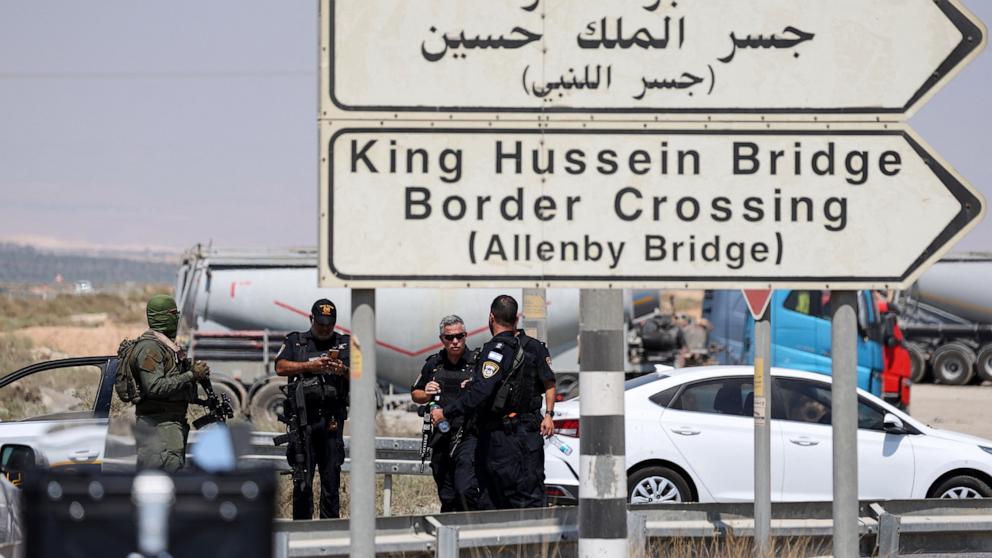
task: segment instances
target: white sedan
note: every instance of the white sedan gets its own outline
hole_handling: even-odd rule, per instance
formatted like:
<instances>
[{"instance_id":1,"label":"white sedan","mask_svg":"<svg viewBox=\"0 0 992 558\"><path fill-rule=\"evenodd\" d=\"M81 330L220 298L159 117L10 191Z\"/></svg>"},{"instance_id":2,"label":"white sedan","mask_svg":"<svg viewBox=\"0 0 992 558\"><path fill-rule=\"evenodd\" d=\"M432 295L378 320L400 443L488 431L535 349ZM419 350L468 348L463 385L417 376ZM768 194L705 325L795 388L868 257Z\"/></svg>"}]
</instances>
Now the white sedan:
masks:
<instances>
[{"instance_id":1,"label":"white sedan","mask_svg":"<svg viewBox=\"0 0 992 558\"><path fill-rule=\"evenodd\" d=\"M660 503L685 501L718 502L753 501L753 367L712 366L657 372L628 381L625 388L626 461L630 503ZM858 448L859 494L861 499L964 498L992 497L992 441L928 427L870 394L858 390ZM771 397L771 462L772 500L777 501L827 501L832 499L831 377L818 374L774 368ZM579 445L579 400L559 403L554 410L557 437L573 449L568 456L552 443L545 448L546 487L550 496L567 501L578 497Z\"/></svg>"}]
</instances>

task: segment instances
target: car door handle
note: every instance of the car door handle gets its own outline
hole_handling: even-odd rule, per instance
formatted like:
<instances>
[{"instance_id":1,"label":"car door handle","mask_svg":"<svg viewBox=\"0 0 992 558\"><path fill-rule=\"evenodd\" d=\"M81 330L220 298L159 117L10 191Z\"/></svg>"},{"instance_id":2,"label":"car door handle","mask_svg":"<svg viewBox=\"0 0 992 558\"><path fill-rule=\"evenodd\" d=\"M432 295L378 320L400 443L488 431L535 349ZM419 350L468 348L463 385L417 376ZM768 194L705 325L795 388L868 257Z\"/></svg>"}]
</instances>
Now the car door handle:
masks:
<instances>
[{"instance_id":1,"label":"car door handle","mask_svg":"<svg viewBox=\"0 0 992 558\"><path fill-rule=\"evenodd\" d=\"M674 433L686 436L692 436L700 434L700 430L685 426L681 426L671 429Z\"/></svg>"},{"instance_id":2,"label":"car door handle","mask_svg":"<svg viewBox=\"0 0 992 558\"><path fill-rule=\"evenodd\" d=\"M790 441L792 443L799 446L806 447L815 446L819 444L819 441L811 439L807 437L800 437L798 438L791 438Z\"/></svg>"},{"instance_id":3,"label":"car door handle","mask_svg":"<svg viewBox=\"0 0 992 558\"><path fill-rule=\"evenodd\" d=\"M73 455L69 456L69 460L75 462L85 462L90 461L94 459L99 456L99 452L97 451L80 450L73 453Z\"/></svg>"}]
</instances>

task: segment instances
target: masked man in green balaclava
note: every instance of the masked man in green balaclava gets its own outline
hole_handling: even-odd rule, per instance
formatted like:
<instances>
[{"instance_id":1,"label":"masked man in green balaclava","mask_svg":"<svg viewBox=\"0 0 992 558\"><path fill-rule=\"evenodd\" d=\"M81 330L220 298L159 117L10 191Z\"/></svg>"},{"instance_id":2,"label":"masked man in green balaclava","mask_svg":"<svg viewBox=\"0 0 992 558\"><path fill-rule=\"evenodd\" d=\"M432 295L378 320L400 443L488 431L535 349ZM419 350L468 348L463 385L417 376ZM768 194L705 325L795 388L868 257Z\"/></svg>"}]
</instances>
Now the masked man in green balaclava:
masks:
<instances>
[{"instance_id":1,"label":"masked man in green balaclava","mask_svg":"<svg viewBox=\"0 0 992 558\"><path fill-rule=\"evenodd\" d=\"M209 367L200 361L186 369L184 352L175 343L179 320L179 314L175 300L168 295L154 295L147 303L146 312L149 329L138 338L131 362L133 370L143 397L136 405L137 424L135 430L137 449L137 465L139 469L154 468L175 473L184 466L189 426L186 419L188 404L197 400L197 382L209 378Z\"/></svg>"}]
</instances>

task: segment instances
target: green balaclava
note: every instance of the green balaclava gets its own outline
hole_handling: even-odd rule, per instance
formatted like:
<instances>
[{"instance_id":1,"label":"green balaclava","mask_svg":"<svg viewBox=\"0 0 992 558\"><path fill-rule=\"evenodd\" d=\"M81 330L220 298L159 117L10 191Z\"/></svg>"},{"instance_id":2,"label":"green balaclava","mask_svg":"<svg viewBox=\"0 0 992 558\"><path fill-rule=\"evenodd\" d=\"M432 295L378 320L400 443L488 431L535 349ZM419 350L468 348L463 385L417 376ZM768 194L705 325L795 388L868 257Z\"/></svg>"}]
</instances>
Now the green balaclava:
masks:
<instances>
[{"instance_id":1,"label":"green balaclava","mask_svg":"<svg viewBox=\"0 0 992 558\"><path fill-rule=\"evenodd\" d=\"M160 332L165 335L170 339L174 340L177 334L179 318L179 314L175 300L171 296L159 294L150 298L147 304L146 313L149 327L153 330Z\"/></svg>"}]
</instances>

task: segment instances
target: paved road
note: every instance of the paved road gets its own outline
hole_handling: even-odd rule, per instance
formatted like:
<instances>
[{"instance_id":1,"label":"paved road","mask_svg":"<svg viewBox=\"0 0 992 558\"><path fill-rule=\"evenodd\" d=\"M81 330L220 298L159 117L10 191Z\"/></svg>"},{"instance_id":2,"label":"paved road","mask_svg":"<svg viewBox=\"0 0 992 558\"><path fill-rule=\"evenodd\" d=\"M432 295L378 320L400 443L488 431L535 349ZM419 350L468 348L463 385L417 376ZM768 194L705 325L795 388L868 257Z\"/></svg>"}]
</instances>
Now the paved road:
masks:
<instances>
[{"instance_id":1,"label":"paved road","mask_svg":"<svg viewBox=\"0 0 992 558\"><path fill-rule=\"evenodd\" d=\"M912 387L910 412L913 417L935 428L952 430L977 436L992 440L992 386L985 385L951 386L928 384L917 384Z\"/></svg>"}]
</instances>

